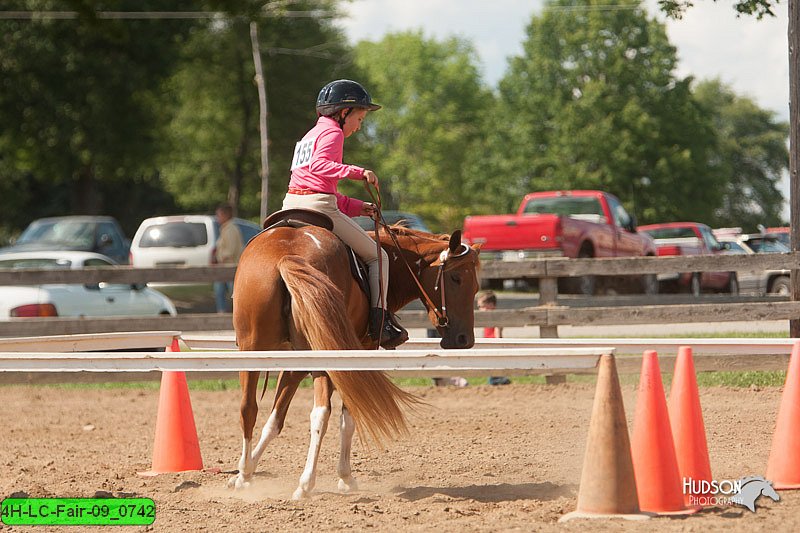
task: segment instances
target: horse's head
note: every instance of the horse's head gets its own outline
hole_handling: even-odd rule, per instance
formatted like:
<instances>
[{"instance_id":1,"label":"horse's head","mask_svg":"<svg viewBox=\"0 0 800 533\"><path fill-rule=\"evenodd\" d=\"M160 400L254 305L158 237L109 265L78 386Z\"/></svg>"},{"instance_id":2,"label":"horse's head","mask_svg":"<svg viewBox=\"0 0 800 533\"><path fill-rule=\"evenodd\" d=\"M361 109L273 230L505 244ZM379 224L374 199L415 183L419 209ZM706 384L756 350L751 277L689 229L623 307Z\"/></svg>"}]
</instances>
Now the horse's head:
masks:
<instances>
[{"instance_id":1,"label":"horse's head","mask_svg":"<svg viewBox=\"0 0 800 533\"><path fill-rule=\"evenodd\" d=\"M765 480L765 482L761 488L761 494L770 498L774 501L779 501L780 499L779 495L770 482Z\"/></svg>"},{"instance_id":2,"label":"horse's head","mask_svg":"<svg viewBox=\"0 0 800 533\"><path fill-rule=\"evenodd\" d=\"M474 297L479 288L478 276L480 265L478 254L479 246L469 246L461 243L461 230L449 235L437 235L398 226L382 229L381 240L389 252L390 268L389 307L394 311L419 298L428 311L429 319L442 337L441 346L445 348L471 348L474 344Z\"/></svg>"},{"instance_id":3,"label":"horse's head","mask_svg":"<svg viewBox=\"0 0 800 533\"><path fill-rule=\"evenodd\" d=\"M473 248L461 242L461 233L459 229L451 235L447 244L440 252L438 257L424 274L422 282L435 307L424 301L431 321L442 338L441 347L447 349L455 348L459 349L470 348L474 345L474 311L473 304L475 295L479 288L478 273L479 267L478 248Z\"/></svg>"},{"instance_id":4,"label":"horse's head","mask_svg":"<svg viewBox=\"0 0 800 533\"><path fill-rule=\"evenodd\" d=\"M733 502L746 507L752 512L755 512L756 505L756 501L761 495L766 496L775 501L779 501L780 497L772 485L772 483L761 476L750 476L739 479L740 492L731 498Z\"/></svg>"}]
</instances>

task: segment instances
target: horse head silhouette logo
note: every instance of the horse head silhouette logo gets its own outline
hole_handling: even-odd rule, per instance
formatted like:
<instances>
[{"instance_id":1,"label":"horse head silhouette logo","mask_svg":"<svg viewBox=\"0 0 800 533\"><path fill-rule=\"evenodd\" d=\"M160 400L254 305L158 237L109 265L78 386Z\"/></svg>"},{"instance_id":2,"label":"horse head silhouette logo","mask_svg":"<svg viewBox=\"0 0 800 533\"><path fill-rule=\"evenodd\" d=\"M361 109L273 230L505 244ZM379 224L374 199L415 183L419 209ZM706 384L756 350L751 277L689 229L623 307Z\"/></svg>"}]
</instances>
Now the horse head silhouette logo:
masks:
<instances>
[{"instance_id":1,"label":"horse head silhouette logo","mask_svg":"<svg viewBox=\"0 0 800 533\"><path fill-rule=\"evenodd\" d=\"M760 476L749 476L739 480L741 489L738 494L731 497L732 502L748 508L751 512L755 512L755 503L758 498L763 495L768 497L775 501L779 501L780 497L772 486L771 482Z\"/></svg>"}]
</instances>

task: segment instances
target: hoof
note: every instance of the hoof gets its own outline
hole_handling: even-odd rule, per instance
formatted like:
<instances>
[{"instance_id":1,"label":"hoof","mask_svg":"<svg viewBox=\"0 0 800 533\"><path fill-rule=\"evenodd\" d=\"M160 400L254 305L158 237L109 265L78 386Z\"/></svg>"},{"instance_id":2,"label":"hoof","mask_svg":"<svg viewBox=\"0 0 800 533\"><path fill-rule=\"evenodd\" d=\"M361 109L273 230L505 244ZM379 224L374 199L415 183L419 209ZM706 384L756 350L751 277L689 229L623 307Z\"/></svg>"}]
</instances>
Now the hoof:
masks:
<instances>
[{"instance_id":1,"label":"hoof","mask_svg":"<svg viewBox=\"0 0 800 533\"><path fill-rule=\"evenodd\" d=\"M239 490L244 490L249 488L251 484L249 480L245 480L244 476L240 475L235 475L230 478L227 483L227 487L230 489Z\"/></svg>"},{"instance_id":2,"label":"hoof","mask_svg":"<svg viewBox=\"0 0 800 533\"><path fill-rule=\"evenodd\" d=\"M310 492L305 490L301 487L298 487L294 492L292 496L292 500L302 500L309 499L310 497Z\"/></svg>"},{"instance_id":3,"label":"hoof","mask_svg":"<svg viewBox=\"0 0 800 533\"><path fill-rule=\"evenodd\" d=\"M344 493L349 493L358 490L358 484L355 478L351 477L346 479L340 478L338 482L338 488L339 492Z\"/></svg>"}]
</instances>

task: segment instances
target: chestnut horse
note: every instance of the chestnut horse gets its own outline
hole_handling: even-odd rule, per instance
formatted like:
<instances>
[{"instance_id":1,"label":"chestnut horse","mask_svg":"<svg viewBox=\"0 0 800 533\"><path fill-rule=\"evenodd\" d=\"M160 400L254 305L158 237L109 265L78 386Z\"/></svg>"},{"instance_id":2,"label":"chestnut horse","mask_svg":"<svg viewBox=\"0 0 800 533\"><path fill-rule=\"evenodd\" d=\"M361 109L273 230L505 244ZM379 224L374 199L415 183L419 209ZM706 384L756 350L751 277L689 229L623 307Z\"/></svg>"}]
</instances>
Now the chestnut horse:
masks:
<instances>
[{"instance_id":1,"label":"chestnut horse","mask_svg":"<svg viewBox=\"0 0 800 533\"><path fill-rule=\"evenodd\" d=\"M369 301L351 274L346 247L331 231L315 226L279 227L262 232L249 243L241 257L234 280L233 321L239 350L338 350L378 348L368 335ZM395 226L381 231L381 242L389 257L390 282L386 301L390 311L395 312L413 300L421 299L433 324L441 335L443 348L470 348L474 343L473 299L478 289L479 250L460 243L460 230L451 235L436 235ZM384 440L408 432L403 408L420 403L417 397L400 389L381 371L313 371L314 405L310 417L311 440L306 463L293 499L308 497L315 484L318 454L331 412L331 396L334 389L339 391L343 405L340 421L341 443L338 471L340 492L356 489L356 480L351 476L350 454L353 432L380 445ZM237 475L230 479L229 486L239 489L249 486L258 463L267 446L282 430L289 405L301 381L310 372L298 371L281 371L278 377L273 407L256 446L252 442L257 413L257 385L259 372L241 372L241 426L243 433L243 447Z\"/></svg>"}]
</instances>

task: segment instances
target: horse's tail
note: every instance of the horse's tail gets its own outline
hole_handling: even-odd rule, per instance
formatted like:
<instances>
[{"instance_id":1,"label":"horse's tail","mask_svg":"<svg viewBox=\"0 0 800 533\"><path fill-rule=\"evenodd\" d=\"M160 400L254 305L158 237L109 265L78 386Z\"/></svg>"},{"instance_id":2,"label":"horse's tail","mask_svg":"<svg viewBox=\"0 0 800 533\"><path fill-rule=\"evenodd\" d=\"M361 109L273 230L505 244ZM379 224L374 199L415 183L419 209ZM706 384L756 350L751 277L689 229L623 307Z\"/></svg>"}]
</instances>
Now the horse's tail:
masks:
<instances>
[{"instance_id":1,"label":"horse's tail","mask_svg":"<svg viewBox=\"0 0 800 533\"><path fill-rule=\"evenodd\" d=\"M297 330L303 334L313 350L344 350L361 348L362 344L346 314L343 293L326 275L297 256L285 256L278 261L279 272L291 296L292 319ZM403 408L416 406L422 403L416 396L400 389L381 371L363 371L353 372L331 371L327 372L352 416L359 434L365 441L367 437L381 447L384 441L409 432Z\"/></svg>"}]
</instances>

